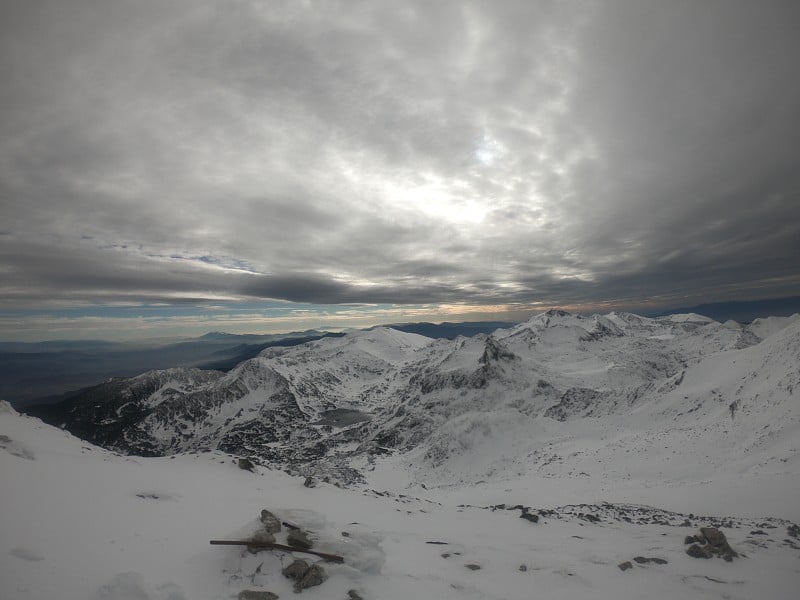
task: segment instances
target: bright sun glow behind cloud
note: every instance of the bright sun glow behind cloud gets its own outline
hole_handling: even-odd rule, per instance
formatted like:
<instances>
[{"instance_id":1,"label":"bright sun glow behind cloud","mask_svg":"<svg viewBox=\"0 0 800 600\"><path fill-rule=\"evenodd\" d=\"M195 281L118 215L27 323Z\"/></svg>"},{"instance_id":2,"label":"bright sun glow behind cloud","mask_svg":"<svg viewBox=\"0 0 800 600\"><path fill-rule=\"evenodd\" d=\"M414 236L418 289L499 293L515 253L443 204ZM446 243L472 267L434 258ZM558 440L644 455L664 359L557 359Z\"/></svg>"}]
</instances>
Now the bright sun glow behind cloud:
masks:
<instances>
[{"instance_id":1,"label":"bright sun glow behind cloud","mask_svg":"<svg viewBox=\"0 0 800 600\"><path fill-rule=\"evenodd\" d=\"M456 182L450 183L439 177L427 175L427 182L417 185L408 186L392 182L387 183L385 189L385 198L393 207L401 207L447 223L460 224L477 224L483 221L488 211L487 206L476 199L459 193L462 187Z\"/></svg>"}]
</instances>

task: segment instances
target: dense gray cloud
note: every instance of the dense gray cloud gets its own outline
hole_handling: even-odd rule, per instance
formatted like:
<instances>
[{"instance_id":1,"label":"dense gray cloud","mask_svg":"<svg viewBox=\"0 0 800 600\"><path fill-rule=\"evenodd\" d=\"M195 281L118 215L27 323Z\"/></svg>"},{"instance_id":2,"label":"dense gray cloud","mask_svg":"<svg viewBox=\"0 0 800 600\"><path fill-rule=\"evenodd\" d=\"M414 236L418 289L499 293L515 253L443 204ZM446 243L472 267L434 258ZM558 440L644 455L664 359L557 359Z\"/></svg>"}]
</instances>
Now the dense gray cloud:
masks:
<instances>
[{"instance_id":1,"label":"dense gray cloud","mask_svg":"<svg viewBox=\"0 0 800 600\"><path fill-rule=\"evenodd\" d=\"M19 308L86 302L173 302L267 298L311 303L626 304L677 304L793 293L800 282L800 80L796 75L800 44L800 5L793 1L423 2L90 1L4 2L0 19L0 307Z\"/></svg>"}]
</instances>

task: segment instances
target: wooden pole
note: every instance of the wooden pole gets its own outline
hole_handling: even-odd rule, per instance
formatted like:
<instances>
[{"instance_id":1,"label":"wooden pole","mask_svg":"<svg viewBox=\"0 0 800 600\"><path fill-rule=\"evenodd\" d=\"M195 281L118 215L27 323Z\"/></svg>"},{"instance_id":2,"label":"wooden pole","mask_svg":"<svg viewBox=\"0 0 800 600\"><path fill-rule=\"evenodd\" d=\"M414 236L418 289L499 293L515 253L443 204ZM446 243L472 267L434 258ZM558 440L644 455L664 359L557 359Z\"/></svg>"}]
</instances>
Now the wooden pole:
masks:
<instances>
[{"instance_id":1,"label":"wooden pole","mask_svg":"<svg viewBox=\"0 0 800 600\"><path fill-rule=\"evenodd\" d=\"M276 543L262 542L246 540L211 540L210 545L223 545L246 546L253 548L266 549L274 549L292 552L297 552L306 553L318 556L328 561L338 563L343 563L344 559L342 556L314 551L309 549L304 549Z\"/></svg>"}]
</instances>

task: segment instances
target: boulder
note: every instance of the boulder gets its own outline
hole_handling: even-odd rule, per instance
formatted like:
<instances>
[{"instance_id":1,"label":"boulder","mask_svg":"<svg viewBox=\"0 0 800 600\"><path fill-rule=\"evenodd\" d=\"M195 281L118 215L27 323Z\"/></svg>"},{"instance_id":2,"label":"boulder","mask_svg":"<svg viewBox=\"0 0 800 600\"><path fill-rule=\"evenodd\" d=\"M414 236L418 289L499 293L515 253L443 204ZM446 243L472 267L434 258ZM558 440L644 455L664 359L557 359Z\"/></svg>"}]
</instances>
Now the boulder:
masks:
<instances>
[{"instance_id":1,"label":"boulder","mask_svg":"<svg viewBox=\"0 0 800 600\"><path fill-rule=\"evenodd\" d=\"M327 575L324 570L323 567L318 564L312 564L308 569L304 576L299 580L295 582L294 588L295 592L300 592L304 589L320 585L327 579Z\"/></svg>"},{"instance_id":2,"label":"boulder","mask_svg":"<svg viewBox=\"0 0 800 600\"><path fill-rule=\"evenodd\" d=\"M692 544L686 551L688 555L694 558L701 558L708 559L712 557L711 549L708 547L702 547L696 544Z\"/></svg>"},{"instance_id":3,"label":"boulder","mask_svg":"<svg viewBox=\"0 0 800 600\"><path fill-rule=\"evenodd\" d=\"M530 513L526 511L523 511L520 516L520 518L527 520L530 522L534 523L538 523L539 519L539 515L537 514Z\"/></svg>"},{"instance_id":4,"label":"boulder","mask_svg":"<svg viewBox=\"0 0 800 600\"><path fill-rule=\"evenodd\" d=\"M279 596L271 592L267 591L243 590L237 595L237 600L278 600Z\"/></svg>"},{"instance_id":5,"label":"boulder","mask_svg":"<svg viewBox=\"0 0 800 600\"><path fill-rule=\"evenodd\" d=\"M348 591L348 599L351 600L364 600L360 593L356 590L352 589Z\"/></svg>"},{"instance_id":6,"label":"boulder","mask_svg":"<svg viewBox=\"0 0 800 600\"><path fill-rule=\"evenodd\" d=\"M729 545L725 536L719 529L709 527L707 528L701 528L701 534L707 542L711 553L720 557L729 562L738 555Z\"/></svg>"},{"instance_id":7,"label":"boulder","mask_svg":"<svg viewBox=\"0 0 800 600\"><path fill-rule=\"evenodd\" d=\"M259 530L254 534L250 537L250 541L254 542L258 542L260 544L271 544L275 543L275 538L273 534L264 530ZM256 553L265 549L266 548L254 545L246 547L252 553Z\"/></svg>"},{"instance_id":8,"label":"boulder","mask_svg":"<svg viewBox=\"0 0 800 600\"><path fill-rule=\"evenodd\" d=\"M309 570L309 564L305 561L300 559L296 559L289 565L282 570L282 574L286 577L296 582L302 580Z\"/></svg>"},{"instance_id":9,"label":"boulder","mask_svg":"<svg viewBox=\"0 0 800 600\"><path fill-rule=\"evenodd\" d=\"M313 543L305 532L299 529L292 529L287 536L287 544L291 546L305 550L311 549L313 547Z\"/></svg>"},{"instance_id":10,"label":"boulder","mask_svg":"<svg viewBox=\"0 0 800 600\"><path fill-rule=\"evenodd\" d=\"M625 571L633 568L633 564L629 561L625 561L625 562L618 564L618 568L623 571Z\"/></svg>"},{"instance_id":11,"label":"boulder","mask_svg":"<svg viewBox=\"0 0 800 600\"><path fill-rule=\"evenodd\" d=\"M267 510L261 510L260 520L263 525L264 530L272 534L280 532L282 528L280 520L273 514Z\"/></svg>"},{"instance_id":12,"label":"boulder","mask_svg":"<svg viewBox=\"0 0 800 600\"><path fill-rule=\"evenodd\" d=\"M239 458L238 463L238 467L243 470L247 470L253 473L255 466L249 459L245 458Z\"/></svg>"}]
</instances>

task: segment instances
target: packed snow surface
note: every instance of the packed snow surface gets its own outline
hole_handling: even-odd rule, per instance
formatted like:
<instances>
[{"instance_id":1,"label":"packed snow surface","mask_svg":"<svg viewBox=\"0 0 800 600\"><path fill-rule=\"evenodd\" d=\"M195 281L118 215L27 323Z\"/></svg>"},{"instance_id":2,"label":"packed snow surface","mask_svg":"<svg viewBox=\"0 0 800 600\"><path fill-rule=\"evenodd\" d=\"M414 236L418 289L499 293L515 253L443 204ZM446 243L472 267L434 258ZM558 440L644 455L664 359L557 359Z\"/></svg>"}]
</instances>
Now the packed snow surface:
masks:
<instances>
[{"instance_id":1,"label":"packed snow surface","mask_svg":"<svg viewBox=\"0 0 800 600\"><path fill-rule=\"evenodd\" d=\"M259 467L255 473L239 469L231 457L218 453L161 458L125 458L92 446L30 417L19 416L6 407L0 418L0 431L28 447L33 459L0 451L4 484L0 490L0 597L12 599L196 600L232 598L244 589L269 590L284 598L293 597L290 582L279 573L292 559L283 552L250 553L241 548L209 546L210 539L241 539L254 531L262 508L313 533L320 551L343 555L345 564L322 563L330 578L321 586L302 592L308 598L345 598L354 589L364 598L514 599L519 598L794 598L800 582L800 547L783 544L788 521L731 518L725 531L735 549L747 556L728 564L720 559L698 560L686 555L682 539L707 521L692 514L692 527L680 527L685 516L620 504L562 507L572 501L601 501L590 478L541 479L431 491L416 486L392 490L344 489L325 484L306 489L302 479ZM697 494L694 486L635 487L629 484L611 499L646 501L672 506L695 505L697 516L717 509L714 493ZM538 524L526 521L510 505L518 503L534 507L562 506L559 516L543 516ZM666 560L667 564L638 564L624 573L617 565L638 556ZM716 489L719 497L753 485L727 478ZM611 518L618 510L630 515L645 514L644 524ZM744 495L740 503L743 513L755 514L761 509ZM398 467L385 464L384 481ZM599 515L599 522L585 519L582 511ZM504 498L508 506L491 506L496 498ZM797 498L797 488L784 490L793 495L787 506ZM765 535L750 534L761 525Z\"/></svg>"}]
</instances>

